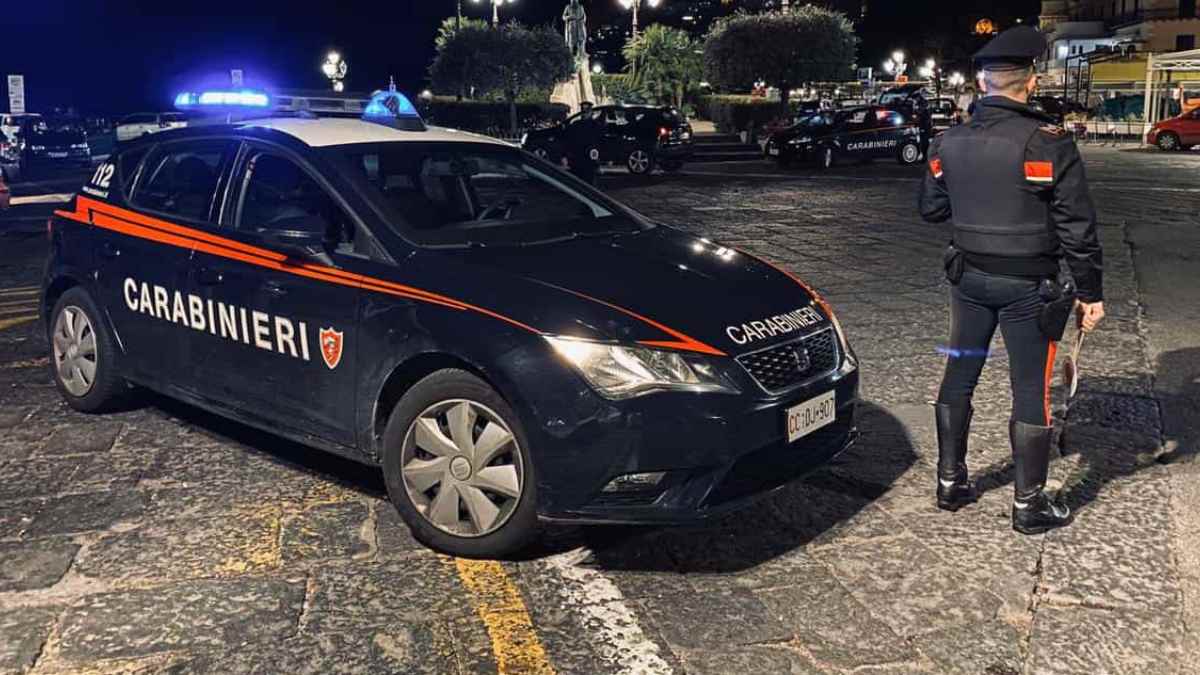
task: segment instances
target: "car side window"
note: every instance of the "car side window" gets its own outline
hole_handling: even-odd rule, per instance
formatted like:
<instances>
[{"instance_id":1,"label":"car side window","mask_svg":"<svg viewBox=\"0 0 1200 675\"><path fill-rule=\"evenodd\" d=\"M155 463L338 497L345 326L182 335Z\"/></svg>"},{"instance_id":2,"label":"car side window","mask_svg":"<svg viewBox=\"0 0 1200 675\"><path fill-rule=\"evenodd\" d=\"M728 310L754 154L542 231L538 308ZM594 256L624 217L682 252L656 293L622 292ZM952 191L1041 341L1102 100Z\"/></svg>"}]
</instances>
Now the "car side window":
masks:
<instances>
[{"instance_id":1,"label":"car side window","mask_svg":"<svg viewBox=\"0 0 1200 675\"><path fill-rule=\"evenodd\" d=\"M365 253L366 238L356 237L356 225L331 195L301 167L290 159L271 152L254 150L246 161L236 218L236 229L253 233L261 233L273 230L301 230L324 229L327 243L338 252L348 254ZM365 248L362 252L356 249L356 243Z\"/></svg>"},{"instance_id":2,"label":"car side window","mask_svg":"<svg viewBox=\"0 0 1200 675\"><path fill-rule=\"evenodd\" d=\"M148 159L133 196L133 205L196 221L211 221L221 176L233 155L234 143L230 141L215 140L175 143L161 147Z\"/></svg>"},{"instance_id":3,"label":"car side window","mask_svg":"<svg viewBox=\"0 0 1200 675\"><path fill-rule=\"evenodd\" d=\"M155 121L153 115L145 114L136 114L125 117L120 124L147 124Z\"/></svg>"}]
</instances>

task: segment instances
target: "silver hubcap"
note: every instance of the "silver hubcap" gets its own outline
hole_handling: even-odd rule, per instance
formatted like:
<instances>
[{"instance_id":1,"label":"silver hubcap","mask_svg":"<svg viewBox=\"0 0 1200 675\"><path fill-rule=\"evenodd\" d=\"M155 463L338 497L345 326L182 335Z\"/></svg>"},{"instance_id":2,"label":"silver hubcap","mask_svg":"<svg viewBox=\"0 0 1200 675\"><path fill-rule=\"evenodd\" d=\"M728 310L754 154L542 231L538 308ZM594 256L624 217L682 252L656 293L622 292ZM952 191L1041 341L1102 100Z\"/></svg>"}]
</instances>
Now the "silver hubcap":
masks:
<instances>
[{"instance_id":1,"label":"silver hubcap","mask_svg":"<svg viewBox=\"0 0 1200 675\"><path fill-rule=\"evenodd\" d=\"M650 159L647 153L641 150L635 150L629 155L628 163L630 171L634 173L644 173L648 168Z\"/></svg>"},{"instance_id":2,"label":"silver hubcap","mask_svg":"<svg viewBox=\"0 0 1200 675\"><path fill-rule=\"evenodd\" d=\"M908 145L903 149L903 158L906 162L911 163L916 162L919 151L916 146Z\"/></svg>"},{"instance_id":3,"label":"silver hubcap","mask_svg":"<svg viewBox=\"0 0 1200 675\"><path fill-rule=\"evenodd\" d=\"M1169 134L1163 136L1160 140L1160 145L1163 149L1172 150L1176 147L1176 140L1174 136Z\"/></svg>"},{"instance_id":4,"label":"silver hubcap","mask_svg":"<svg viewBox=\"0 0 1200 675\"><path fill-rule=\"evenodd\" d=\"M77 397L85 396L93 386L96 372L98 356L94 329L83 310L75 306L67 306L59 314L56 320L52 337L54 357L57 375L68 392Z\"/></svg>"},{"instance_id":5,"label":"silver hubcap","mask_svg":"<svg viewBox=\"0 0 1200 675\"><path fill-rule=\"evenodd\" d=\"M459 536L476 537L488 534L503 526L519 503L523 486L523 466L517 442L510 429L494 411L477 402L455 398L432 405L415 420L406 434L402 454L401 471L408 496L420 514L440 530Z\"/></svg>"}]
</instances>

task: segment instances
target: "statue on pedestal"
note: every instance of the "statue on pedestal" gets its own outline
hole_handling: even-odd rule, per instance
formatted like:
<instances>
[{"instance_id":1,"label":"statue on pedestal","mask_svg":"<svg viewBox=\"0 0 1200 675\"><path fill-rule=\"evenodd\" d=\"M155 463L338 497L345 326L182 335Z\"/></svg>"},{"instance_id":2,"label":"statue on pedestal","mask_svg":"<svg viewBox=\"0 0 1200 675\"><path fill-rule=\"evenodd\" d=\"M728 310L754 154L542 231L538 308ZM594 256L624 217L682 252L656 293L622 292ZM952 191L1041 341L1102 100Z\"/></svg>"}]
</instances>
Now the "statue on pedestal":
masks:
<instances>
[{"instance_id":1,"label":"statue on pedestal","mask_svg":"<svg viewBox=\"0 0 1200 675\"><path fill-rule=\"evenodd\" d=\"M586 44L587 40L587 32L586 13L580 0L571 0L563 11L564 31L564 39L575 61L575 71L568 81L557 84L549 100L567 105L572 113L579 111L582 102L596 102L591 80L591 74Z\"/></svg>"}]
</instances>

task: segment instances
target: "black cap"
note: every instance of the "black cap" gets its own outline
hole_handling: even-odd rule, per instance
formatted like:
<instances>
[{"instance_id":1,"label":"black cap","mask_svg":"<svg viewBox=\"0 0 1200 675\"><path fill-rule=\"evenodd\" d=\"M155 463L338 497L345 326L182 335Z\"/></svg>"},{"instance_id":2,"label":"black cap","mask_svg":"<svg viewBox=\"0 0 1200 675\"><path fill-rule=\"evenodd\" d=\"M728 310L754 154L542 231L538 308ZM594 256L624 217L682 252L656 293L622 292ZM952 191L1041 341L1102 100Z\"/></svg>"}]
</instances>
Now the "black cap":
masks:
<instances>
[{"instance_id":1,"label":"black cap","mask_svg":"<svg viewBox=\"0 0 1200 675\"><path fill-rule=\"evenodd\" d=\"M998 35L973 56L983 69L996 71L1015 70L1031 67L1036 59L1043 55L1047 47L1047 41L1041 32L1029 26L1018 26L1004 31Z\"/></svg>"}]
</instances>

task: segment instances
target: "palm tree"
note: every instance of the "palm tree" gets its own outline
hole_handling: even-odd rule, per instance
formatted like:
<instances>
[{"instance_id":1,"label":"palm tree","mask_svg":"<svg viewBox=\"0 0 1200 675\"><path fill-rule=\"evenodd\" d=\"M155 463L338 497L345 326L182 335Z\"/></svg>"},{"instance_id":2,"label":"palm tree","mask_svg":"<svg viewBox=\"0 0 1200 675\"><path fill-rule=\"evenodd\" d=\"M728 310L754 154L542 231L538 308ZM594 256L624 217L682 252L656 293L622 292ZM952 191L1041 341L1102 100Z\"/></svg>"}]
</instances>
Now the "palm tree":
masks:
<instances>
[{"instance_id":1,"label":"palm tree","mask_svg":"<svg viewBox=\"0 0 1200 675\"><path fill-rule=\"evenodd\" d=\"M637 37L629 40L623 50L633 87L650 99L661 103L665 102L682 109L685 95L702 78L703 66L702 53L697 44L686 31L656 24L642 31Z\"/></svg>"}]
</instances>

